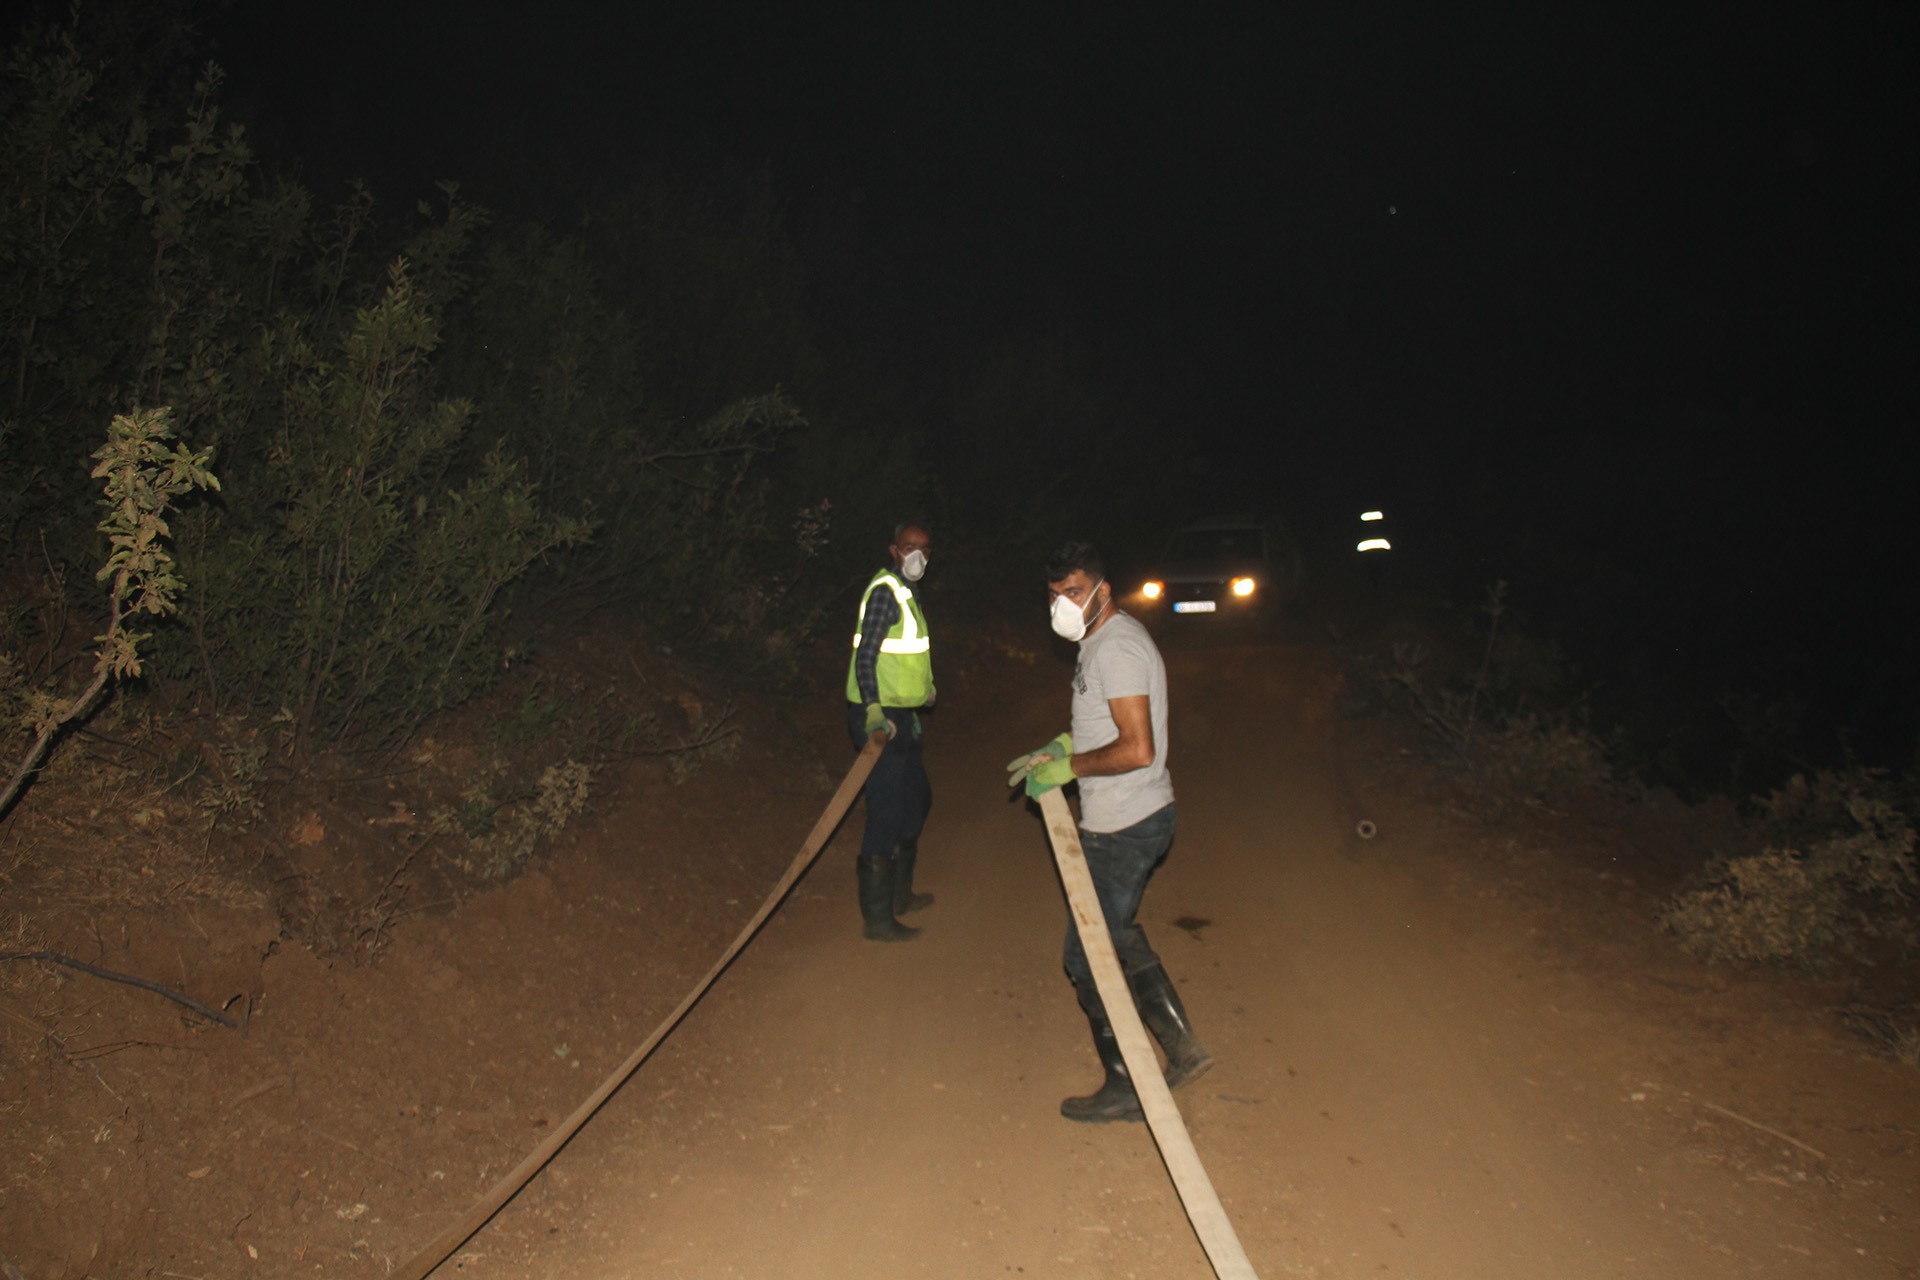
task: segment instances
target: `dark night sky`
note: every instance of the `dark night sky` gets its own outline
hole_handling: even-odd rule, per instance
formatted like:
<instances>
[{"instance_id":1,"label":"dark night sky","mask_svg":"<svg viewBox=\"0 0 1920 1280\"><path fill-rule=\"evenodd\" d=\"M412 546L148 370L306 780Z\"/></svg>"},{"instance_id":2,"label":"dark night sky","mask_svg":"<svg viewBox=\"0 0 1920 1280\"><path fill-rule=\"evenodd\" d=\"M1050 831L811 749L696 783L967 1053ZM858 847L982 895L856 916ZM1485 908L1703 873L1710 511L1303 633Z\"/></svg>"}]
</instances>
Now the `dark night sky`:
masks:
<instances>
[{"instance_id":1,"label":"dark night sky","mask_svg":"<svg viewBox=\"0 0 1920 1280\"><path fill-rule=\"evenodd\" d=\"M1683 648L1740 647L1759 669L1796 658L1872 671L1835 698L1920 704L1911 665L1915 365L1920 365L1912 250L1916 136L1910 81L1920 27L1913 5L1565 6L1272 5L847 6L476 2L367 4L243 4L212 27L237 98L258 112L266 151L299 157L319 185L351 168L401 200L450 175L485 205L556 218L663 165L699 170L726 158L768 164L797 228L855 207L896 288L871 314L924 326L929 341L963 343L1006 331L1070 334L1130 401L1211 461L1223 505L1273 498L1312 523L1361 503L1390 502L1457 584L1506 576L1568 626L1617 627L1623 610Z\"/></svg>"},{"instance_id":2,"label":"dark night sky","mask_svg":"<svg viewBox=\"0 0 1920 1280\"><path fill-rule=\"evenodd\" d=\"M1795 5L1696 17L1609 8L1580 17L1546 6L1439 19L1420 6L1341 6L1337 16L1259 4L1129 10L1109 5L824 10L808 6L491 3L243 7L220 27L236 88L274 108L316 175L342 161L401 192L456 175L486 204L562 210L640 175L652 161L766 160L800 219L812 205L857 199L933 315L958 306L989 318L1045 307L1133 367L1153 355L1150 393L1209 427L1251 416L1313 454L1368 453L1352 438L1375 437L1419 454L1532 441L1583 402L1667 398L1808 421L1831 414L1844 387L1850 416L1892 414L1895 374L1920 350L1906 263L1892 260L1913 192L1913 112L1900 85L1917 43L1909 8ZM1195 396L1241 412L1194 414Z\"/></svg>"}]
</instances>

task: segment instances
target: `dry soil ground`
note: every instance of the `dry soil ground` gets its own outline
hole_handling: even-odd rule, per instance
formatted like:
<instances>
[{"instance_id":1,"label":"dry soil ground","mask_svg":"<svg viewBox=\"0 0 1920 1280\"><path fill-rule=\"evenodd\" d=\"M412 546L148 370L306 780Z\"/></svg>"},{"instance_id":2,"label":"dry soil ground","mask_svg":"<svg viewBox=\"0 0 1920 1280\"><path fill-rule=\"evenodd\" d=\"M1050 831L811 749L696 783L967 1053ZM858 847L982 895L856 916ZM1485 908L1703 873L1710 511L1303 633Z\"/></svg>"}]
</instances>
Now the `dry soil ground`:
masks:
<instances>
[{"instance_id":1,"label":"dry soil ground","mask_svg":"<svg viewBox=\"0 0 1920 1280\"><path fill-rule=\"evenodd\" d=\"M1338 719L1332 654L1318 644L1169 646L1180 835L1141 912L1219 1065L1177 1099L1258 1273L1273 1277L1920 1277L1920 1075L1845 1033L1819 986L1695 967L1658 936L1628 820L1539 815L1490 829L1453 818L1386 736ZM105 911L80 870L34 876L39 941L211 995L248 992L256 1007L245 1039L134 991L43 970L0 993L0 1248L29 1280L79 1276L379 1276L434 1234L568 1111L676 1003L784 866L851 755L830 702L791 718L752 717L741 758L678 785L650 765L609 780L592 826L526 876L447 913L408 916L372 965L322 960L276 933L260 903L183 888L145 912ZM926 740L937 805L923 844L921 886L939 897L910 945L860 940L849 869L860 813L706 1000L572 1144L441 1272L470 1277L1198 1277L1211 1274L1144 1128L1067 1124L1056 1103L1096 1082L1096 1063L1057 957L1065 911L1037 817L1001 785L1003 761L1062 727L1067 667L989 655L946 675ZM1331 744L1340 743L1351 799L1335 782ZM1355 803L1381 834L1354 839Z\"/></svg>"}]
</instances>

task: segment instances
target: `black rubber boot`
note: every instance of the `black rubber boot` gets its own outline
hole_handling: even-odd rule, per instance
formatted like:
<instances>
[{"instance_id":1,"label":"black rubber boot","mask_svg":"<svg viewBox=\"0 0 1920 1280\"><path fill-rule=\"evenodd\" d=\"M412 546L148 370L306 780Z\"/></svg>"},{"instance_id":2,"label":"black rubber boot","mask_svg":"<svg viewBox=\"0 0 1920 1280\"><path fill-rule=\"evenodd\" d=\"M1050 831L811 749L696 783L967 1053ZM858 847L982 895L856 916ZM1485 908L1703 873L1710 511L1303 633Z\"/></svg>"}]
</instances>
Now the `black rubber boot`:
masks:
<instances>
[{"instance_id":1,"label":"black rubber boot","mask_svg":"<svg viewBox=\"0 0 1920 1280\"><path fill-rule=\"evenodd\" d=\"M910 940L918 936L919 929L900 924L893 913L895 867L891 859L873 859L862 856L856 859L859 902L864 925L864 935L866 939L892 942Z\"/></svg>"},{"instance_id":2,"label":"black rubber boot","mask_svg":"<svg viewBox=\"0 0 1920 1280\"><path fill-rule=\"evenodd\" d=\"M1097 1053L1105 1072L1103 1085L1092 1095L1065 1098L1060 1105L1061 1115L1070 1120L1083 1123L1102 1123L1118 1121L1142 1121L1144 1116L1112 1027L1096 988L1075 984L1080 1004L1088 1019Z\"/></svg>"},{"instance_id":3,"label":"black rubber boot","mask_svg":"<svg viewBox=\"0 0 1920 1280\"><path fill-rule=\"evenodd\" d=\"M895 846L893 865L893 908L896 916L931 906L935 899L932 893L914 893L912 886L917 855L917 839L902 839Z\"/></svg>"},{"instance_id":4,"label":"black rubber boot","mask_svg":"<svg viewBox=\"0 0 1920 1280\"><path fill-rule=\"evenodd\" d=\"M1194 1033L1182 1002L1163 966L1158 964L1131 977L1130 982L1143 1022L1159 1044L1166 1057L1165 1079L1170 1088L1177 1088L1202 1076L1213 1064L1212 1054Z\"/></svg>"}]
</instances>

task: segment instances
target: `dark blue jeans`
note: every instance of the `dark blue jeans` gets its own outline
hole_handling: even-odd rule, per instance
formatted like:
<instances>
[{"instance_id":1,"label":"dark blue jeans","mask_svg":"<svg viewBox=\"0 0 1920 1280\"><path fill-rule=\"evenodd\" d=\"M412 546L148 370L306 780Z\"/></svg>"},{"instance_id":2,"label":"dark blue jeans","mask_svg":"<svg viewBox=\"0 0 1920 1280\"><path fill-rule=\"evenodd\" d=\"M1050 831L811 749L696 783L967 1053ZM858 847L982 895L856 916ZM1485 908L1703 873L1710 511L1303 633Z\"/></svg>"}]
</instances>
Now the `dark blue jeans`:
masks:
<instances>
[{"instance_id":1,"label":"dark blue jeans","mask_svg":"<svg viewBox=\"0 0 1920 1280\"><path fill-rule=\"evenodd\" d=\"M883 751L865 787L866 823L859 856L872 859L891 859L897 842L918 838L931 804L931 789L923 764L921 742L914 732L914 712L910 709L886 708L886 716L896 727L896 732ZM865 747L868 736L864 727L865 709L849 703L847 713L848 731L856 748Z\"/></svg>"},{"instance_id":2,"label":"dark blue jeans","mask_svg":"<svg viewBox=\"0 0 1920 1280\"><path fill-rule=\"evenodd\" d=\"M1093 882L1123 970L1129 978L1161 963L1135 917L1150 877L1166 857L1175 834L1176 806L1169 804L1134 825L1112 833L1081 832L1081 841ZM1065 970L1076 985L1092 986L1091 971L1076 927L1070 920L1064 954Z\"/></svg>"}]
</instances>

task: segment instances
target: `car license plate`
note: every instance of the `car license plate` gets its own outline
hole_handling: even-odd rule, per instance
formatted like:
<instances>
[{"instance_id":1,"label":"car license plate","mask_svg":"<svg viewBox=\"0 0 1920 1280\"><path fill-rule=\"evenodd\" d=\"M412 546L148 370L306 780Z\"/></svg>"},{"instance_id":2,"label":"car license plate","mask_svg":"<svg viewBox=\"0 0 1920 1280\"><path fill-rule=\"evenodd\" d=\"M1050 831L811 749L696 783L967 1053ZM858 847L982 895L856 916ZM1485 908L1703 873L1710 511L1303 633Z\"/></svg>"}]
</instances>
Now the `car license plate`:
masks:
<instances>
[{"instance_id":1,"label":"car license plate","mask_svg":"<svg viewBox=\"0 0 1920 1280\"><path fill-rule=\"evenodd\" d=\"M1211 600L1195 600L1193 601L1178 601L1173 604L1173 610L1177 613L1210 613L1216 611L1216 602Z\"/></svg>"}]
</instances>

